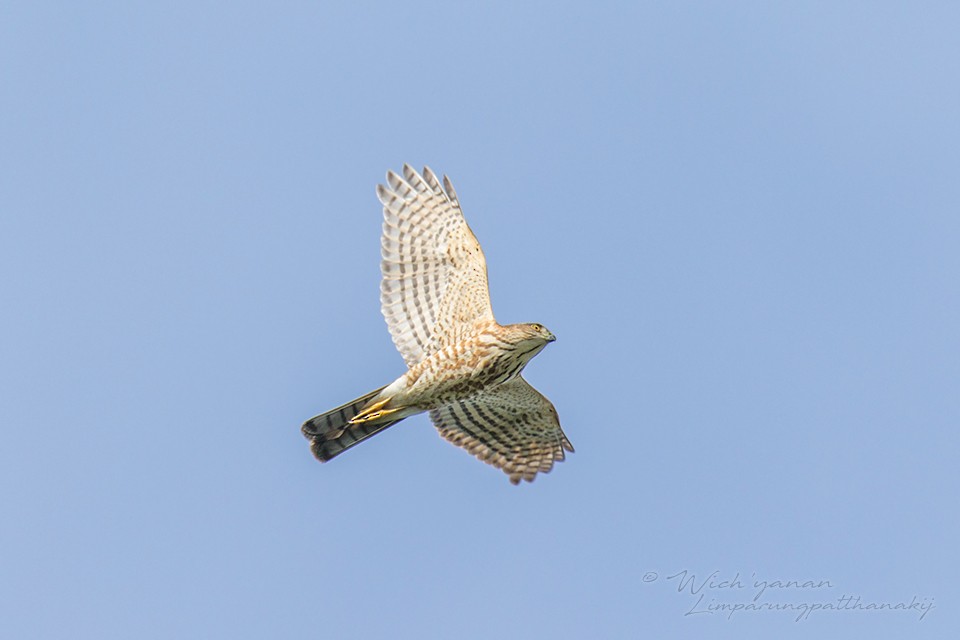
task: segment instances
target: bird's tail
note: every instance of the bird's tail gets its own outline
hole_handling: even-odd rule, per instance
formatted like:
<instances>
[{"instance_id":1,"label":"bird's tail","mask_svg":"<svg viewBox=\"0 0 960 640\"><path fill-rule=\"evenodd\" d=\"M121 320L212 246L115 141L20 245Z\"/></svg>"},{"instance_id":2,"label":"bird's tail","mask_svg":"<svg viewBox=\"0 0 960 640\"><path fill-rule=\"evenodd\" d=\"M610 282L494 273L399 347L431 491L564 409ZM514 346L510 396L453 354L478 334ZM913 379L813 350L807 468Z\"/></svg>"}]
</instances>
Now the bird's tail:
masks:
<instances>
[{"instance_id":1,"label":"bird's tail","mask_svg":"<svg viewBox=\"0 0 960 640\"><path fill-rule=\"evenodd\" d=\"M350 424L350 420L360 413L364 408L374 400L383 388L381 387L340 407L307 420L301 428L303 435L311 441L311 450L319 461L326 462L348 449L391 426L402 419L387 421L372 421Z\"/></svg>"}]
</instances>

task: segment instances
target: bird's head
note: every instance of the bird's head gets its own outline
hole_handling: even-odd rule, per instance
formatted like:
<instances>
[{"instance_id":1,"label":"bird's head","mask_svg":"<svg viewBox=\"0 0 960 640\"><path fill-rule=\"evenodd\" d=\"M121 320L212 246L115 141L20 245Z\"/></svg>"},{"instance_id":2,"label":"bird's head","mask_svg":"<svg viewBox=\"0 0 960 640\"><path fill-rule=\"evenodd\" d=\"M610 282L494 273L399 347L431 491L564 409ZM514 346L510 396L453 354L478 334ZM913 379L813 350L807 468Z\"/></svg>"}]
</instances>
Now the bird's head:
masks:
<instances>
[{"instance_id":1,"label":"bird's head","mask_svg":"<svg viewBox=\"0 0 960 640\"><path fill-rule=\"evenodd\" d=\"M525 323L521 324L510 325L512 342L518 346L521 351L535 350L534 353L538 352L548 343L556 340L556 336L545 327L538 323Z\"/></svg>"}]
</instances>

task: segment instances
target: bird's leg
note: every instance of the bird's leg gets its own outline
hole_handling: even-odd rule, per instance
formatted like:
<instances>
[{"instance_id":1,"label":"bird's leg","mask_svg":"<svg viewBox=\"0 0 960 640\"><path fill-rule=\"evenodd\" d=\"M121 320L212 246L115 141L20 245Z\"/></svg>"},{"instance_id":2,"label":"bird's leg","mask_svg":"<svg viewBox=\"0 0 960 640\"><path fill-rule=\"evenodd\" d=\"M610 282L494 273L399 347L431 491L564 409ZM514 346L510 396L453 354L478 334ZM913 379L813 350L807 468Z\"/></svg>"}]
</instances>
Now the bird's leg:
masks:
<instances>
[{"instance_id":1,"label":"bird's leg","mask_svg":"<svg viewBox=\"0 0 960 640\"><path fill-rule=\"evenodd\" d=\"M365 408L349 421L349 424L360 424L379 419L397 412L400 408L385 409L384 407L392 398L386 398L372 404Z\"/></svg>"}]
</instances>

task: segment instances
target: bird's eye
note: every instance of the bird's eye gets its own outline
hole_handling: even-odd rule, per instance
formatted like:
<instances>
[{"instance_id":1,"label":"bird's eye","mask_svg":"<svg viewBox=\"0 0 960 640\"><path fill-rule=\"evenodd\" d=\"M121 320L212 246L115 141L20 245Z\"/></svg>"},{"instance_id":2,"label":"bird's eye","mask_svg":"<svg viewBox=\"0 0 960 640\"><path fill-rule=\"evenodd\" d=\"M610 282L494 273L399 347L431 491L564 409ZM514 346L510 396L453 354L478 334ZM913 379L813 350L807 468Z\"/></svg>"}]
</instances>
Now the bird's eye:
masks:
<instances>
[{"instance_id":1,"label":"bird's eye","mask_svg":"<svg viewBox=\"0 0 960 640\"><path fill-rule=\"evenodd\" d=\"M534 328L537 332L541 332L542 333L544 328L542 325L538 324L534 324Z\"/></svg>"}]
</instances>

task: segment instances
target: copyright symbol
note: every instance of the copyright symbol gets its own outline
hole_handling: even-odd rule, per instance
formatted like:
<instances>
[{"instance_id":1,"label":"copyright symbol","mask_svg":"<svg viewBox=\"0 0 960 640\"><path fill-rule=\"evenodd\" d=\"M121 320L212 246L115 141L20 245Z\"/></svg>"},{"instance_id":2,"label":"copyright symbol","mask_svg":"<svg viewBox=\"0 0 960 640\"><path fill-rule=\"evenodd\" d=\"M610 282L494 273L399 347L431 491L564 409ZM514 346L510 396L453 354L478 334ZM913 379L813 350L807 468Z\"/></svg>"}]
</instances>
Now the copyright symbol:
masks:
<instances>
[{"instance_id":1,"label":"copyright symbol","mask_svg":"<svg viewBox=\"0 0 960 640\"><path fill-rule=\"evenodd\" d=\"M658 573L651 571L644 574L642 578L643 582L648 583L656 581L658 577Z\"/></svg>"}]
</instances>

